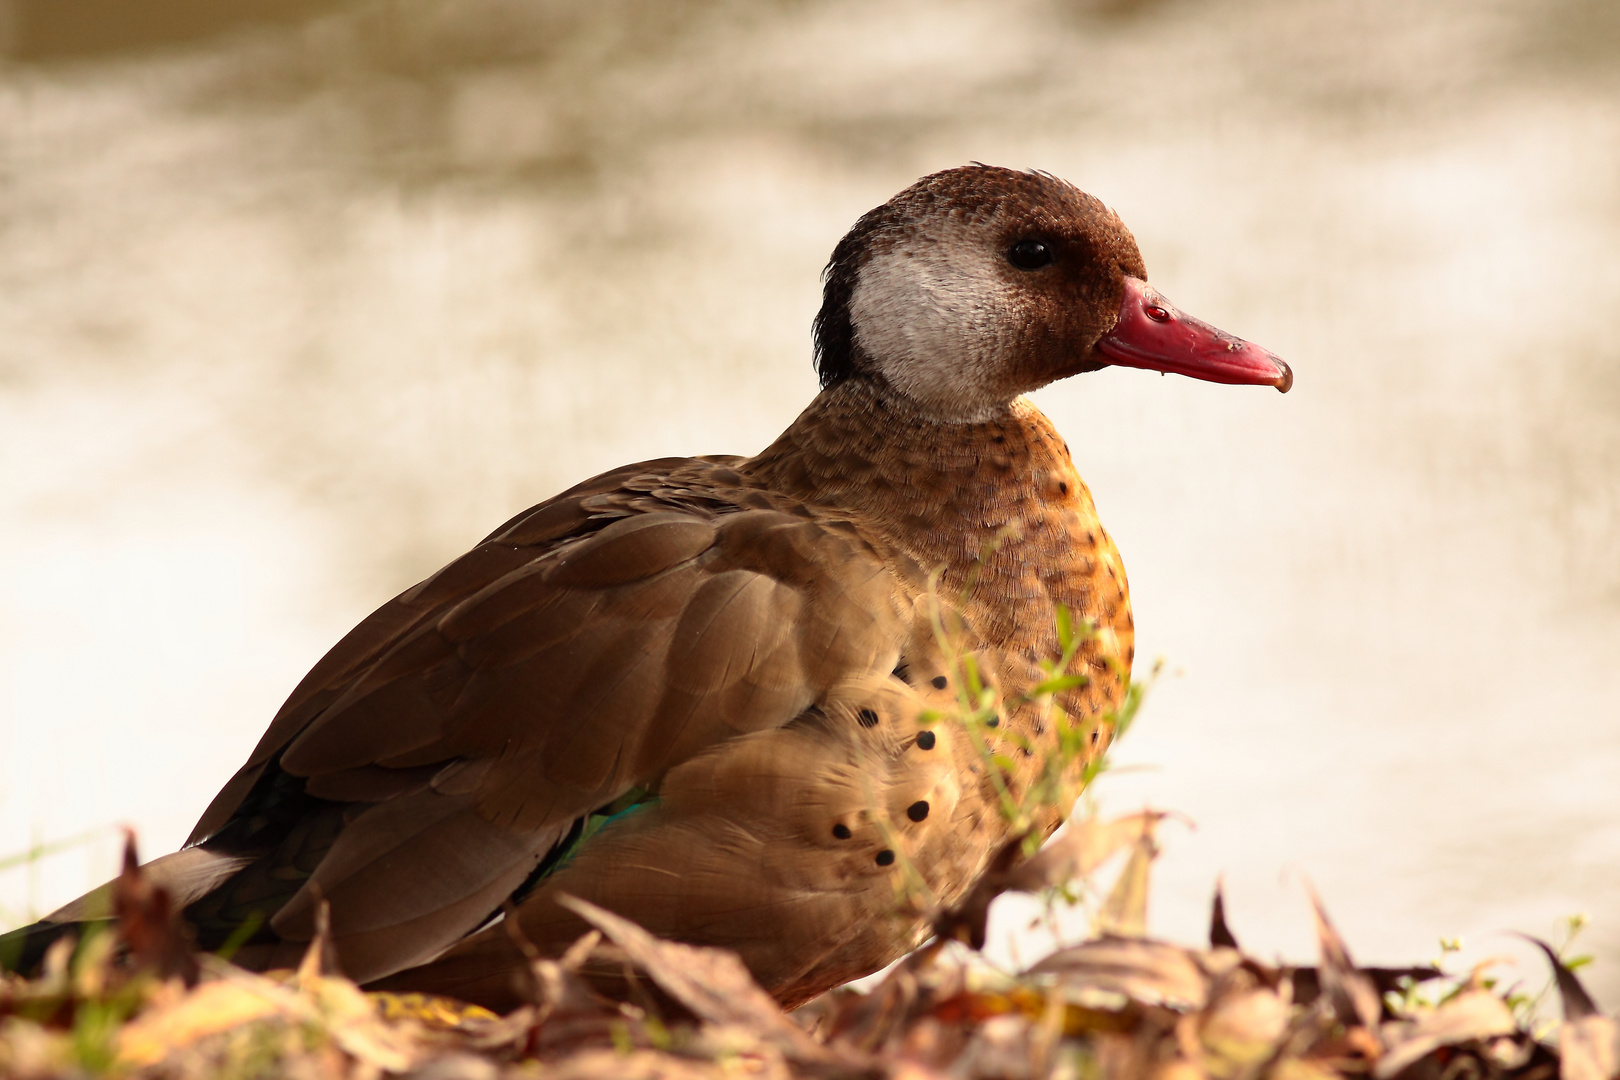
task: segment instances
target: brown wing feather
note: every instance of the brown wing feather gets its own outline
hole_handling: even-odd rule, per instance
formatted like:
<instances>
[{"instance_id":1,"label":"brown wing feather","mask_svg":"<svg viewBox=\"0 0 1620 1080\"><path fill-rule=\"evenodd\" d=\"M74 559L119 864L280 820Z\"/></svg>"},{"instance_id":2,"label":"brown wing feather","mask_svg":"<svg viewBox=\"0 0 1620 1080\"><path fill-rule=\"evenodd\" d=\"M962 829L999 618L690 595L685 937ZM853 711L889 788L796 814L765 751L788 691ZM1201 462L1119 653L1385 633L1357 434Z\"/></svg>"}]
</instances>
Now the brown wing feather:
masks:
<instances>
[{"instance_id":1,"label":"brown wing feather","mask_svg":"<svg viewBox=\"0 0 1620 1080\"><path fill-rule=\"evenodd\" d=\"M719 457L699 460L667 458L627 465L593 477L510 519L470 551L372 613L345 636L309 671L280 709L245 764L212 801L185 844L197 844L218 832L235 814L270 761L317 716L339 698L356 676L370 668L414 627L542 556L571 537L597 530L630 512L628 491L663 485L667 476L698 464L735 479L736 474L725 468L741 458Z\"/></svg>"},{"instance_id":2,"label":"brown wing feather","mask_svg":"<svg viewBox=\"0 0 1620 1080\"><path fill-rule=\"evenodd\" d=\"M891 668L907 635L912 583L899 582L849 526L820 524L798 507L744 488L726 461L674 461L616 470L515 518L476 549L381 609L344 638L296 689L247 763L199 821L194 838L207 838L238 817L255 786L279 775L311 797L352 803L352 810L309 833L316 849L293 837L265 855L275 866L245 871L236 896L273 893L276 880L293 881L270 926L288 942L308 939L317 898L330 902L335 943L350 974L366 980L421 961L470 931L524 881L577 818L724 741L785 726L841 681ZM237 842L229 832L210 847Z\"/></svg>"}]
</instances>

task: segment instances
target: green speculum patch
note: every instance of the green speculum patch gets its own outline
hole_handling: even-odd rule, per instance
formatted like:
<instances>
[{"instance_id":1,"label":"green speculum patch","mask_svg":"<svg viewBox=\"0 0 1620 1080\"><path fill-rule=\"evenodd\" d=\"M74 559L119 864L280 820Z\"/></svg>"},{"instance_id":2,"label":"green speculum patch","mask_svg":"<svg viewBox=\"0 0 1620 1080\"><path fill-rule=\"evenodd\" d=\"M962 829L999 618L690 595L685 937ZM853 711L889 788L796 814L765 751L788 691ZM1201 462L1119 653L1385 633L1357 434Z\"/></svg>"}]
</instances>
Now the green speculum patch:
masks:
<instances>
[{"instance_id":1,"label":"green speculum patch","mask_svg":"<svg viewBox=\"0 0 1620 1080\"><path fill-rule=\"evenodd\" d=\"M567 834L550 850L533 871L510 897L510 903L521 904L544 879L566 866L592 837L611 824L658 804L658 795L646 786L636 786L612 802L574 820Z\"/></svg>"}]
</instances>

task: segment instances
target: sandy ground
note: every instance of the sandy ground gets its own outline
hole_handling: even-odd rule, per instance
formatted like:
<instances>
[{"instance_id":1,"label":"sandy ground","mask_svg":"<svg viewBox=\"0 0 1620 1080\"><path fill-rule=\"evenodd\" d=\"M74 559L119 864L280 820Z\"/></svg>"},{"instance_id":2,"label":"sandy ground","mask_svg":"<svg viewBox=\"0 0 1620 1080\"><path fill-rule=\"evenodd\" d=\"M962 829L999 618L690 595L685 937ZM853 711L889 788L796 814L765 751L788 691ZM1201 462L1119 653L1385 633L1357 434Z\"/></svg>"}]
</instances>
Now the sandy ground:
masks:
<instances>
[{"instance_id":1,"label":"sandy ground","mask_svg":"<svg viewBox=\"0 0 1620 1080\"><path fill-rule=\"evenodd\" d=\"M1506 928L1550 934L1558 916L1592 911L1593 987L1612 1009L1620 996L1620 344L1620 18L1605 0L1434 0L839 3L304 3L297 18L87 54L29 24L41 5L11 0L11 59L0 65L0 854L88 832L87 842L0 878L0 915L13 922L68 899L112 869L115 821L136 825L150 854L174 848L304 670L350 625L517 510L595 471L641 457L760 449L814 393L807 337L823 261L849 222L921 173L973 159L1053 170L1109 201L1135 230L1156 284L1185 309L1288 357L1298 376L1290 396L1117 370L1072 380L1037 397L1066 434L1130 569L1143 657L1165 656L1167 673L1097 796L1109 812L1150 804L1185 811L1199 829L1169 833L1153 909L1162 933L1196 940L1215 875L1225 874L1234 929L1254 952L1310 952L1300 875L1314 880L1361 960L1409 961L1434 955L1436 938L1463 934L1474 958L1515 950ZM1008 908L997 949L1039 949Z\"/></svg>"}]
</instances>

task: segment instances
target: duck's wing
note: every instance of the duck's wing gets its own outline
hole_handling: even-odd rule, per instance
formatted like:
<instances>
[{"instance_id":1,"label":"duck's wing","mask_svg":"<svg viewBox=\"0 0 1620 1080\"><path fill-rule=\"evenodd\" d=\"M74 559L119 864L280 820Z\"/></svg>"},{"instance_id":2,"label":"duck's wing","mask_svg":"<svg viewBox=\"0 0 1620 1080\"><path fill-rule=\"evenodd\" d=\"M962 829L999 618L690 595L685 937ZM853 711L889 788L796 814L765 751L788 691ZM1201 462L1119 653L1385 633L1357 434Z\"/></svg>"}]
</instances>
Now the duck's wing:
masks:
<instances>
[{"instance_id":1,"label":"duck's wing","mask_svg":"<svg viewBox=\"0 0 1620 1080\"><path fill-rule=\"evenodd\" d=\"M425 960L475 928L537 872L580 819L724 739L788 723L853 674L893 670L910 630L913 589L853 526L748 487L725 459L647 462L598 477L520 516L461 558L374 613L339 643L295 690L250 758L205 812L190 841L228 858L250 853L257 860L200 904L219 917L292 894L268 915L275 939L290 947L311 938L318 900L330 902L333 939L348 974L364 981Z\"/></svg>"}]
</instances>

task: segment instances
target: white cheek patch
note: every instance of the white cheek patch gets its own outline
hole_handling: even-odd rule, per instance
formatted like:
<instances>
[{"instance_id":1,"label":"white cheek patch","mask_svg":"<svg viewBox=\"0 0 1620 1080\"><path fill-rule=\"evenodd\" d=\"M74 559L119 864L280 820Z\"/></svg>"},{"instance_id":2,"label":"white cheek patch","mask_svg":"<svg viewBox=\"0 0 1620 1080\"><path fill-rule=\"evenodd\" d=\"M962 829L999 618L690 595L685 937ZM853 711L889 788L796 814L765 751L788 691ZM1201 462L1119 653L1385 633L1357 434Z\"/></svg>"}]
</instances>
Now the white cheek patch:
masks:
<instances>
[{"instance_id":1,"label":"white cheek patch","mask_svg":"<svg viewBox=\"0 0 1620 1080\"><path fill-rule=\"evenodd\" d=\"M1011 296L994 260L1000 257L965 237L944 236L934 240L908 239L872 258L861 270L851 296L850 313L855 339L886 380L897 390L941 417L975 418L1006 401L1000 374L1006 367Z\"/></svg>"}]
</instances>

